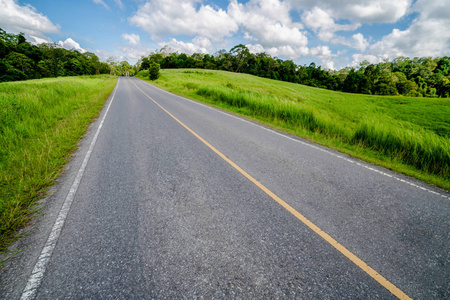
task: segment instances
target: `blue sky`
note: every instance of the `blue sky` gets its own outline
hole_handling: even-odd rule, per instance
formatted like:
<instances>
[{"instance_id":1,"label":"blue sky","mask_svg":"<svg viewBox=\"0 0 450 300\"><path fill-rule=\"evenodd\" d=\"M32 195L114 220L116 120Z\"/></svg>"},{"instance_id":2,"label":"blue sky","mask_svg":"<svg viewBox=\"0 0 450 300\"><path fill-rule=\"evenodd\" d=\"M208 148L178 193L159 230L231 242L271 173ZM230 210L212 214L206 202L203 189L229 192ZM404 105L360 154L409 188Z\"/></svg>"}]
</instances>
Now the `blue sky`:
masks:
<instances>
[{"instance_id":1,"label":"blue sky","mask_svg":"<svg viewBox=\"0 0 450 300\"><path fill-rule=\"evenodd\" d=\"M24 32L28 40L35 43L54 42L66 48L94 52L104 61L110 56L119 61L126 60L133 64L142 56L165 47L171 51L190 53L200 52L213 54L220 49L228 50L238 44L245 44L253 52L264 52L283 59L290 59L302 65L314 62L324 68L339 69L348 66L358 66L364 59L374 63L400 56L416 57L431 56L450 56L450 0L227 0L70 0L0 0L0 27L8 32L16 33Z\"/></svg>"}]
</instances>

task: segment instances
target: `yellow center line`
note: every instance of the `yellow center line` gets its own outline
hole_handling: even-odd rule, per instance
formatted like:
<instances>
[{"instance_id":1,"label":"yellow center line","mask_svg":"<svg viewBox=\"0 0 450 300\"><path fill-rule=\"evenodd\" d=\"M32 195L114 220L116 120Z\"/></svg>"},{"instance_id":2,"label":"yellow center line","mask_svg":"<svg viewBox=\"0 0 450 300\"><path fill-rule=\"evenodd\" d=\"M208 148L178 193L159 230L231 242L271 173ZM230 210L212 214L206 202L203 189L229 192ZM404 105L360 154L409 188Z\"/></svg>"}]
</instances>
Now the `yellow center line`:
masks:
<instances>
[{"instance_id":1,"label":"yellow center line","mask_svg":"<svg viewBox=\"0 0 450 300\"><path fill-rule=\"evenodd\" d=\"M264 192L288 211L331 245L360 268L394 295L400 299L412 299L402 291L359 258L346 248L300 213L276 195L228 158L205 140L195 132L174 116L151 97L148 95L133 82L134 85L147 97L171 117L208 147L219 156Z\"/></svg>"}]
</instances>

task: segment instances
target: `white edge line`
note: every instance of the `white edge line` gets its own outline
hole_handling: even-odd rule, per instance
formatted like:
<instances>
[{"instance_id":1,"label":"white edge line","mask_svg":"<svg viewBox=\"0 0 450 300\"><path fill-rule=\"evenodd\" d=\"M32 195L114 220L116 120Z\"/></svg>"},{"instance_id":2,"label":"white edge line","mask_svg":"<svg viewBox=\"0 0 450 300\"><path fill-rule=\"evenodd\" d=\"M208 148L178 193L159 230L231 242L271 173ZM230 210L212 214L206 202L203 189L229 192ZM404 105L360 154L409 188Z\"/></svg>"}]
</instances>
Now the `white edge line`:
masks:
<instances>
[{"instance_id":1,"label":"white edge line","mask_svg":"<svg viewBox=\"0 0 450 300\"><path fill-rule=\"evenodd\" d=\"M446 199L450 200L450 197L427 188L423 187L411 182L397 177L369 166L343 156L337 154L323 148L291 137L284 134L247 120L243 118L223 111L218 109L196 101L174 94L160 88L142 80L140 81L163 92L179 98L218 112L231 117L260 128L293 141L312 148L321 151L330 155L359 166L382 175L396 180L411 186L428 192Z\"/></svg>"},{"instance_id":2,"label":"white edge line","mask_svg":"<svg viewBox=\"0 0 450 300\"><path fill-rule=\"evenodd\" d=\"M49 236L45 244L23 291L20 300L29 300L35 298L37 290L41 283L47 266L60 235L63 226L80 183L89 160L104 122L115 96L119 83L120 78L119 77L115 88L114 93L92 141L70 189L67 195L60 211Z\"/></svg>"}]
</instances>

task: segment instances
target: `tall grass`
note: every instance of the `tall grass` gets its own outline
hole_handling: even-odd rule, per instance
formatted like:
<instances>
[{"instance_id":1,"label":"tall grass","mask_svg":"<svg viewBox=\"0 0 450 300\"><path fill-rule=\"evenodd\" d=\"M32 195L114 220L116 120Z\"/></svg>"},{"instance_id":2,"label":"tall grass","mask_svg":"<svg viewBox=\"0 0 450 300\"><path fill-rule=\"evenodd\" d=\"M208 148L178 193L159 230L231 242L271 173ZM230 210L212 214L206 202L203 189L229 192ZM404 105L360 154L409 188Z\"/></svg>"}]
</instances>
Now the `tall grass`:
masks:
<instances>
[{"instance_id":1,"label":"tall grass","mask_svg":"<svg viewBox=\"0 0 450 300\"><path fill-rule=\"evenodd\" d=\"M401 96L395 97L361 95L336 92L289 83L260 78L249 75L217 71L163 70L161 78L153 83L177 94L213 104L239 113L326 145L367 160L424 180L450 190L450 99L411 98Z\"/></svg>"},{"instance_id":2,"label":"tall grass","mask_svg":"<svg viewBox=\"0 0 450 300\"><path fill-rule=\"evenodd\" d=\"M90 123L99 113L105 101L115 85L116 77L108 76L84 76L46 79L18 82L0 83L0 250L4 249L7 244L14 238L14 233L30 220L30 214L36 201L46 194L47 189L60 173L64 164L68 162L71 154Z\"/></svg>"},{"instance_id":3,"label":"tall grass","mask_svg":"<svg viewBox=\"0 0 450 300\"><path fill-rule=\"evenodd\" d=\"M344 132L339 129L332 123L326 120L317 117L312 110L303 107L292 101L279 99L272 95L263 94L235 87L229 83L225 86L207 86L198 88L197 94L211 100L221 102L239 108L247 108L255 115L265 118L280 120L295 126L300 126L308 130L331 136L344 136Z\"/></svg>"},{"instance_id":4,"label":"tall grass","mask_svg":"<svg viewBox=\"0 0 450 300\"><path fill-rule=\"evenodd\" d=\"M385 125L379 122L374 122L368 123L364 122L359 125L354 134L352 141L355 143L360 143L362 146L370 148L390 157L392 157L425 172L438 175L446 178L450 178L450 140L424 130L413 130L400 127L394 127Z\"/></svg>"},{"instance_id":5,"label":"tall grass","mask_svg":"<svg viewBox=\"0 0 450 300\"><path fill-rule=\"evenodd\" d=\"M274 96L236 88L231 83L224 86L207 86L198 88L197 94L206 98L224 103L239 108L248 108L252 114L271 119L278 119L295 126L300 126L309 131L316 132L330 137L337 138L372 149L429 173L445 176L450 176L449 170L450 162L450 145L449 140L423 130L413 130L409 128L386 126L379 122L368 123L364 122L358 125L351 140L338 125L318 116L311 110L304 108L297 102L280 100Z\"/></svg>"}]
</instances>

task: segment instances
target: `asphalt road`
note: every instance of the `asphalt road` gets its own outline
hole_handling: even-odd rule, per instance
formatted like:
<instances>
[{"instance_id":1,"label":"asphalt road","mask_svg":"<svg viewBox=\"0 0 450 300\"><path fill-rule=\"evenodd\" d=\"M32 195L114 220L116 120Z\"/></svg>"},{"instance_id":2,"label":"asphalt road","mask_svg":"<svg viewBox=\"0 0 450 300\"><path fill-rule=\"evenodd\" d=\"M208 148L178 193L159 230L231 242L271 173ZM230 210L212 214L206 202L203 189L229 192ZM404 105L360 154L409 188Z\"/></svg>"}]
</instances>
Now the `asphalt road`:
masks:
<instances>
[{"instance_id":1,"label":"asphalt road","mask_svg":"<svg viewBox=\"0 0 450 300\"><path fill-rule=\"evenodd\" d=\"M445 299L450 297L450 194L421 182L357 160L297 138L278 133L256 124L163 91L135 78L121 77L100 118L95 123L51 196L43 201L43 214L30 229L27 236L13 247L24 250L8 262L1 274L1 298L74 299L138 299L217 298L272 299L279 298L318 299L396 299L391 287L415 299ZM73 194L70 207L58 234L53 234L55 223L71 189ZM317 234L294 214L299 213L322 231ZM329 235L349 252L344 254L326 240ZM90 146L92 151L81 175L80 170ZM380 274L384 281L366 269L364 263ZM274 200L273 195L289 205L287 209ZM54 248L49 252L44 248L50 239ZM359 262L350 261L349 254L359 258ZM42 271L42 277L31 275L37 270ZM81 180L73 190L77 175Z\"/></svg>"}]
</instances>

